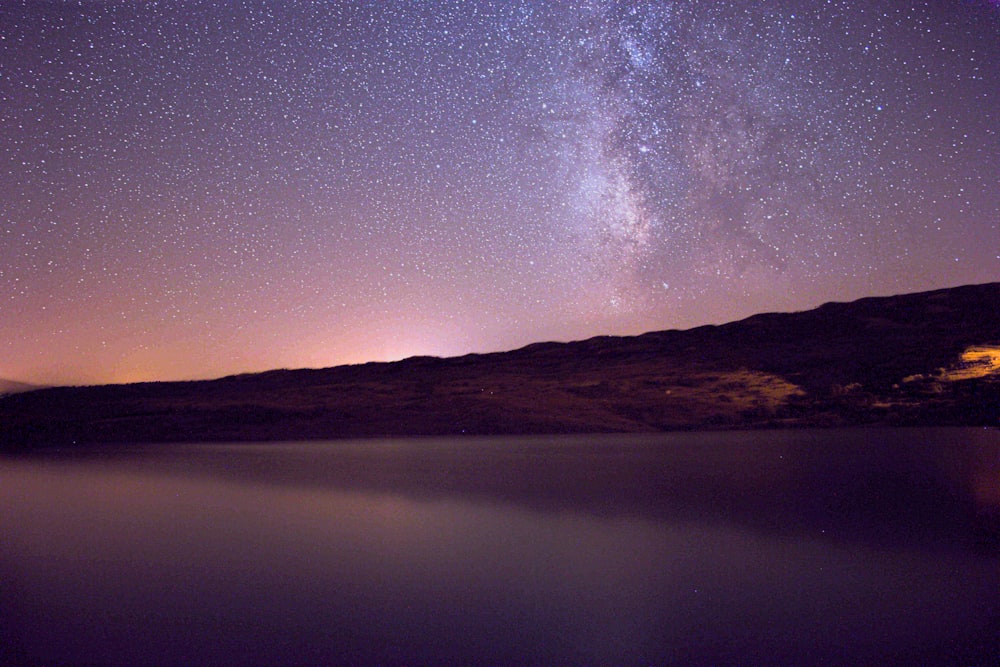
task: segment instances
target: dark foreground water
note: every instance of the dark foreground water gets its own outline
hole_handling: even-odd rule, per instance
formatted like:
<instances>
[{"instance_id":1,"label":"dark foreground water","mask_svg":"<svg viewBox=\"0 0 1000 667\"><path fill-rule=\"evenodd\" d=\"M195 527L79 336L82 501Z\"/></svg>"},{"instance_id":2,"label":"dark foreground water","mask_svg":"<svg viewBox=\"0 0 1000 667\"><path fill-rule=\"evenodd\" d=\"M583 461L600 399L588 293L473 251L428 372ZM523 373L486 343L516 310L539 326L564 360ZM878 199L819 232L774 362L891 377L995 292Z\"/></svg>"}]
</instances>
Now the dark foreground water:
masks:
<instances>
[{"instance_id":1,"label":"dark foreground water","mask_svg":"<svg viewBox=\"0 0 1000 667\"><path fill-rule=\"evenodd\" d=\"M47 665L364 664L994 664L1000 652L1000 432L980 429L769 432L648 436L396 440L328 443L150 445L65 451L0 459L0 662Z\"/></svg>"}]
</instances>

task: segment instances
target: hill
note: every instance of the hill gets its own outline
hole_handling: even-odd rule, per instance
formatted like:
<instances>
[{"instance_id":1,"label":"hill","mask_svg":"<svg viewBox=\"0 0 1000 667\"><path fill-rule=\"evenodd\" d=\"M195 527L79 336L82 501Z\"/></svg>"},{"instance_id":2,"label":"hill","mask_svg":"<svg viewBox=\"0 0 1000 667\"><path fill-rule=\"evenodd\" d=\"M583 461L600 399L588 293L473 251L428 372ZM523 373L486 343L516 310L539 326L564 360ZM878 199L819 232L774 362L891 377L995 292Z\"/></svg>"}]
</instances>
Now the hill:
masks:
<instances>
[{"instance_id":1,"label":"hill","mask_svg":"<svg viewBox=\"0 0 1000 667\"><path fill-rule=\"evenodd\" d=\"M75 442L262 440L457 434L660 431L664 430L861 425L1000 425L1000 282L825 305L807 312L762 314L737 322L682 331L660 331L633 337L599 337L571 343L537 343L515 351L450 358L416 357L393 363L374 363L314 370L281 370L209 381L52 388L0 398L0 446L12 447Z\"/></svg>"},{"instance_id":2,"label":"hill","mask_svg":"<svg viewBox=\"0 0 1000 667\"><path fill-rule=\"evenodd\" d=\"M0 378L0 395L32 391L41 388L39 385L36 385Z\"/></svg>"}]
</instances>

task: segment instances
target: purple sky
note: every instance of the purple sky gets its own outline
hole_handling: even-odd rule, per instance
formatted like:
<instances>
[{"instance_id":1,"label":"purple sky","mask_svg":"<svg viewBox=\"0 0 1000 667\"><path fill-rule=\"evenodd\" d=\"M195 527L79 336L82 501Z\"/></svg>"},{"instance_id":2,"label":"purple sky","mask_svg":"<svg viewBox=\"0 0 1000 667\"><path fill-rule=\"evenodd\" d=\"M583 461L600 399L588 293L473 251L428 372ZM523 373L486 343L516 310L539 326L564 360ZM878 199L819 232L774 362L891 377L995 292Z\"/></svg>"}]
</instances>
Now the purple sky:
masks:
<instances>
[{"instance_id":1,"label":"purple sky","mask_svg":"<svg viewBox=\"0 0 1000 667\"><path fill-rule=\"evenodd\" d=\"M240 372L508 349L539 340L564 340L725 322L762 311L807 309L822 302L1000 280L1000 13L987 2L458 2L16 2L0 1L0 377L42 383L87 383L211 377Z\"/></svg>"}]
</instances>

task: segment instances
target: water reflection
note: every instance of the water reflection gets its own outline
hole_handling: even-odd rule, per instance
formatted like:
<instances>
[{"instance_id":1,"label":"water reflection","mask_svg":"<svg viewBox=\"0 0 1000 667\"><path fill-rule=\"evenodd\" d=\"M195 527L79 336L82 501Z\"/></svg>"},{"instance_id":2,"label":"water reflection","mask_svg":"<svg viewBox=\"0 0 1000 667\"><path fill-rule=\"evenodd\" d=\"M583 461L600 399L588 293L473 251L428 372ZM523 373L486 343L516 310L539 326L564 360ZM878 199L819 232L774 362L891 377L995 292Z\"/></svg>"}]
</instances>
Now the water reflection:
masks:
<instances>
[{"instance_id":1,"label":"water reflection","mask_svg":"<svg viewBox=\"0 0 1000 667\"><path fill-rule=\"evenodd\" d=\"M616 436L394 440L315 443L213 444L110 447L63 451L33 459L54 466L96 465L103 470L149 471L158 477L208 478L233 483L353 490L423 499L444 499L516 505L541 511L731 522L767 532L821 531L828 539L965 546L970 539L988 547L1000 516L1000 433L986 429L887 429Z\"/></svg>"},{"instance_id":2,"label":"water reflection","mask_svg":"<svg viewBox=\"0 0 1000 667\"><path fill-rule=\"evenodd\" d=\"M116 448L0 462L0 573L0 618L7 658L46 663L153 664L481 663L561 664L810 664L944 659L971 662L996 652L1000 626L1000 558L984 537L991 509L977 489L1000 472L1000 442L993 431L942 431L697 435L642 438L475 440Z\"/></svg>"}]
</instances>

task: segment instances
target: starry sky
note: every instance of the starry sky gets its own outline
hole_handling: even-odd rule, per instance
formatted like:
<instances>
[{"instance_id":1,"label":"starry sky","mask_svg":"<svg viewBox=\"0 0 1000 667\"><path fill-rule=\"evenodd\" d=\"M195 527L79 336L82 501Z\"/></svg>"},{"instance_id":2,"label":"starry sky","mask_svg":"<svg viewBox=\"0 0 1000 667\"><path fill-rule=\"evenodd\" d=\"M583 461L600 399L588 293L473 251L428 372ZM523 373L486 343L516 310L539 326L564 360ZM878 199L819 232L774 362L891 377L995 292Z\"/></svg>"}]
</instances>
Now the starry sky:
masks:
<instances>
[{"instance_id":1,"label":"starry sky","mask_svg":"<svg viewBox=\"0 0 1000 667\"><path fill-rule=\"evenodd\" d=\"M77 384L219 377L233 373L512 349L529 343L723 323L764 311L806 310L824 302L1000 280L1000 7L997 2L962 0L933 2L808 0L682 2L489 0L401 2L279 1L0 0L0 377L36 383Z\"/></svg>"}]
</instances>

